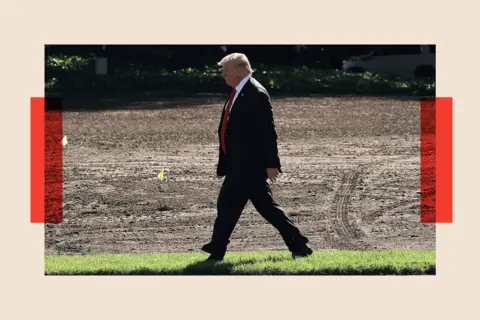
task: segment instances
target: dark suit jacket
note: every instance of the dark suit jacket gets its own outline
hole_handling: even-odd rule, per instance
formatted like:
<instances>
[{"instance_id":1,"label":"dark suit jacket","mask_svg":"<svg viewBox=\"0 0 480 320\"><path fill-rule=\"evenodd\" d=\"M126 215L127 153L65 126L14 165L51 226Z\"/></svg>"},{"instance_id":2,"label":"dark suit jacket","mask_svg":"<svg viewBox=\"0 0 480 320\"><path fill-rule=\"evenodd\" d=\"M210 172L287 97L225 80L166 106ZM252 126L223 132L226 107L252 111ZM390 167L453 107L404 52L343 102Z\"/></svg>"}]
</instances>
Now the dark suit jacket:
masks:
<instances>
[{"instance_id":1,"label":"dark suit jacket","mask_svg":"<svg viewBox=\"0 0 480 320\"><path fill-rule=\"evenodd\" d=\"M250 78L240 92L232 107L227 126L225 137L226 151L224 154L219 144L219 157L217 167L217 176L223 176L227 175L232 178L247 179L254 177L263 178L267 177L266 168L277 168L281 172L281 165L278 153L277 142L277 138L270 97L267 91L256 79ZM218 130L219 142L222 128L222 122L225 111L225 105L224 105Z\"/></svg>"}]
</instances>

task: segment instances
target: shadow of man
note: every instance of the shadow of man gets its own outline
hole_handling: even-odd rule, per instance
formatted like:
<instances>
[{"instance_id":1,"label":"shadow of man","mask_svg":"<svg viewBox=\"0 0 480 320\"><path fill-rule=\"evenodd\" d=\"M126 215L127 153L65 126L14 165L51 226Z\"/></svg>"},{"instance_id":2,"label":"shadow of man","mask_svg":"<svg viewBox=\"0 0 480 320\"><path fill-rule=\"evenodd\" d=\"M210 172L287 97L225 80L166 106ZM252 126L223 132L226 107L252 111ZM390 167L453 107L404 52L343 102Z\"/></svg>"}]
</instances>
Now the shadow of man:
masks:
<instances>
[{"instance_id":1,"label":"shadow of man","mask_svg":"<svg viewBox=\"0 0 480 320\"><path fill-rule=\"evenodd\" d=\"M289 258L285 257L268 257L260 260L254 258L246 259L242 259L235 263L230 262L226 261L216 262L204 260L193 263L184 268L182 275L229 275L236 274L238 275L255 274L255 272L247 273L242 272L240 273L235 273L234 268L236 266L253 264L261 262L276 262L280 261L289 260Z\"/></svg>"}]
</instances>

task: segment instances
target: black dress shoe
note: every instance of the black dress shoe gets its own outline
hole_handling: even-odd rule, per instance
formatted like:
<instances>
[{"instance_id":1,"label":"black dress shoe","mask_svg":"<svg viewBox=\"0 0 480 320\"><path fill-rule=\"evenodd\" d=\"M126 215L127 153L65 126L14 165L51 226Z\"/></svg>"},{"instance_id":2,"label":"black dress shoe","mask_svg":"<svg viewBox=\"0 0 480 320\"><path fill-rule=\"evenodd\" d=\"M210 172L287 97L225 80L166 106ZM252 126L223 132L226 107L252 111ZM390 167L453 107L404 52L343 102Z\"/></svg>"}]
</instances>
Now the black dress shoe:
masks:
<instances>
[{"instance_id":1,"label":"black dress shoe","mask_svg":"<svg viewBox=\"0 0 480 320\"><path fill-rule=\"evenodd\" d=\"M209 243L204 245L203 245L201 249L203 251L211 254L212 253L211 244Z\"/></svg>"},{"instance_id":2,"label":"black dress shoe","mask_svg":"<svg viewBox=\"0 0 480 320\"><path fill-rule=\"evenodd\" d=\"M313 254L313 250L307 245L304 246L304 247L297 251L292 252L292 256L294 260L295 259L298 257L306 257Z\"/></svg>"}]
</instances>

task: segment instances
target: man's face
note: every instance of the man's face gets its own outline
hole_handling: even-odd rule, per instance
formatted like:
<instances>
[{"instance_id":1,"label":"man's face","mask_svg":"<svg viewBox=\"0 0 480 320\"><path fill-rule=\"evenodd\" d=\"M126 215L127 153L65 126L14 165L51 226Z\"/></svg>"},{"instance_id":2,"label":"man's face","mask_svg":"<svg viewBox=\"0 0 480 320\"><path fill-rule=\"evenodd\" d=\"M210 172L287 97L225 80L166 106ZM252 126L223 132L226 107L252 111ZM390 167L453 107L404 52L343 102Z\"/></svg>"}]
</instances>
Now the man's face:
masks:
<instances>
[{"instance_id":1,"label":"man's face","mask_svg":"<svg viewBox=\"0 0 480 320\"><path fill-rule=\"evenodd\" d=\"M229 63L226 63L222 68L222 74L227 84L228 85L233 88L234 87L235 87L240 83L241 79L240 69L236 67Z\"/></svg>"}]
</instances>

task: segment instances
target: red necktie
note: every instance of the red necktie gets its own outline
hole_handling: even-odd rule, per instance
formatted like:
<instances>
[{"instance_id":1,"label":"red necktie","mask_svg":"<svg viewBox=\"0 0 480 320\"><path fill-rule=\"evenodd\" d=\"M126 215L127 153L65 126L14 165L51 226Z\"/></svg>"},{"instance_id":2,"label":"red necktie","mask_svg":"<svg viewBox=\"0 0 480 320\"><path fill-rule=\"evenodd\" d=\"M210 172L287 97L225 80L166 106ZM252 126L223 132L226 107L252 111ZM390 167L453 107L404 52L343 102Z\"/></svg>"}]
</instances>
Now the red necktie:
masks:
<instances>
[{"instance_id":1,"label":"red necktie","mask_svg":"<svg viewBox=\"0 0 480 320\"><path fill-rule=\"evenodd\" d=\"M225 136L228 118L230 113L231 106L233 102L234 97L236 93L236 89L234 88L233 88L228 104L225 111L223 120L222 124L221 135L221 147L224 153L226 152L225 140Z\"/></svg>"}]
</instances>

